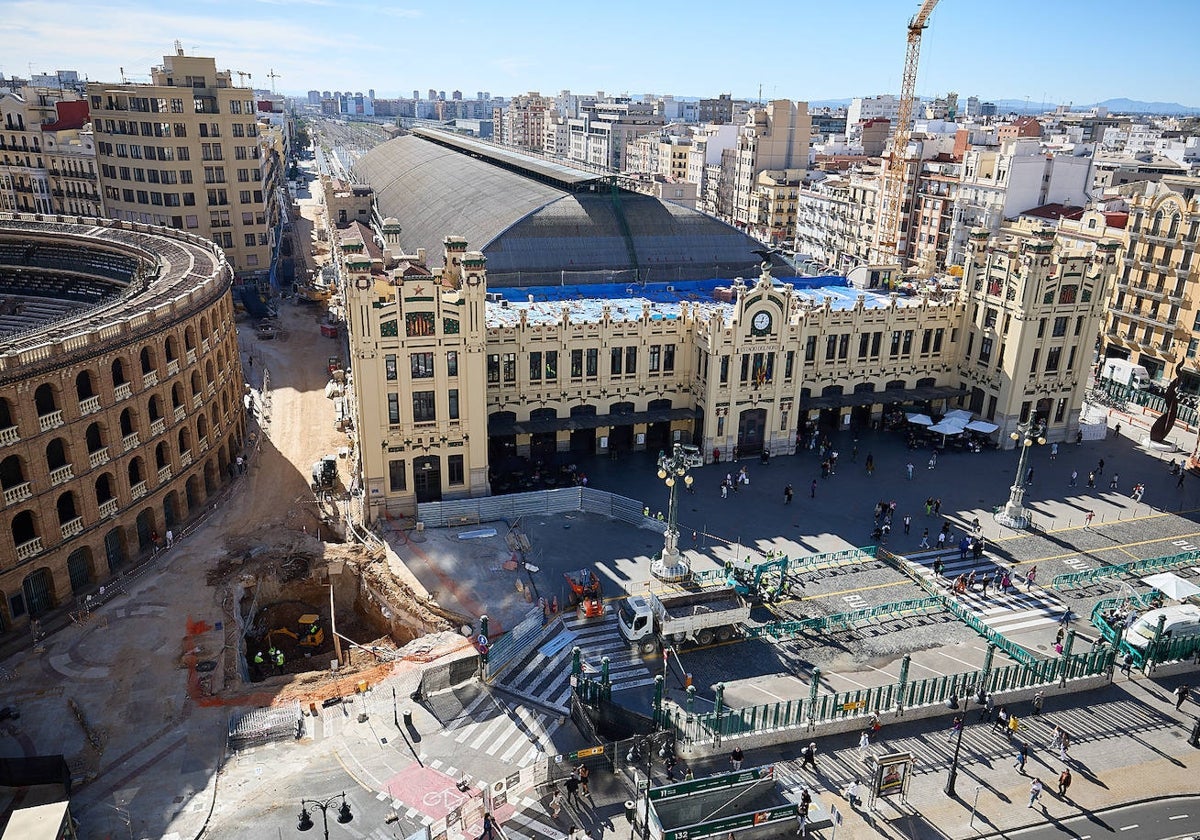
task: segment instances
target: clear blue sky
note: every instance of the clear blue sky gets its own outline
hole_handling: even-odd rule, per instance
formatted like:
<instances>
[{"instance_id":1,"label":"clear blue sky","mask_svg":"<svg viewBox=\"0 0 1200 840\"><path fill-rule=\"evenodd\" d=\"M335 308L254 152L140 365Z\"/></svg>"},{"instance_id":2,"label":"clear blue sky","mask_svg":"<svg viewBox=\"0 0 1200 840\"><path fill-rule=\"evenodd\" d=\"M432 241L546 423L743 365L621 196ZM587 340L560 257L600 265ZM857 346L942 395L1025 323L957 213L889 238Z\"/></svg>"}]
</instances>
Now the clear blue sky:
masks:
<instances>
[{"instance_id":1,"label":"clear blue sky","mask_svg":"<svg viewBox=\"0 0 1200 840\"><path fill-rule=\"evenodd\" d=\"M121 66L132 80L144 77L179 38L189 54L215 55L219 68L251 72L254 86L269 87L268 70L276 70L278 90L300 94L308 89L375 90L377 96L411 95L413 89L462 90L467 98L482 90L507 96L531 90L711 96L724 91L743 97L770 97L818 100L897 91L903 58L906 22L919 6L918 0L686 2L442 0L209 0L188 4L142 0L0 0L0 72L11 75L75 68L93 80L117 80ZM956 89L961 95L1080 104L1116 97L1200 106L1200 51L1187 38L1200 30L1200 3L1195 0L941 0L925 36L917 92L925 97Z\"/></svg>"}]
</instances>

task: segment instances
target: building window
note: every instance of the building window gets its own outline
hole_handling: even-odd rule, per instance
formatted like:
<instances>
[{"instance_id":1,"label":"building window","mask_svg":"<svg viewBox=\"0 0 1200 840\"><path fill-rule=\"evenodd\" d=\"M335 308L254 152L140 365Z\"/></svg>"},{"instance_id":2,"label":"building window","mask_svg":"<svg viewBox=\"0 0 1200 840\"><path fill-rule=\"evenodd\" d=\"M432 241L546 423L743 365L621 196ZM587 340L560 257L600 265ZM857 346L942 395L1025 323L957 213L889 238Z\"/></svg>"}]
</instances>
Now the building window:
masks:
<instances>
[{"instance_id":1,"label":"building window","mask_svg":"<svg viewBox=\"0 0 1200 840\"><path fill-rule=\"evenodd\" d=\"M1055 317L1054 322L1052 336L1055 337L1062 337L1066 335L1068 324L1068 317Z\"/></svg>"},{"instance_id":2,"label":"building window","mask_svg":"<svg viewBox=\"0 0 1200 840\"><path fill-rule=\"evenodd\" d=\"M930 353L932 337L932 330L923 330L921 348L920 352L922 355L926 355Z\"/></svg>"},{"instance_id":3,"label":"building window","mask_svg":"<svg viewBox=\"0 0 1200 840\"><path fill-rule=\"evenodd\" d=\"M406 469L404 460L389 460L388 464L389 484L389 492L401 492L406 490Z\"/></svg>"},{"instance_id":4,"label":"building window","mask_svg":"<svg viewBox=\"0 0 1200 840\"><path fill-rule=\"evenodd\" d=\"M1025 423L1029 421L1031 406L1031 402L1027 401L1022 403L1018 423Z\"/></svg>"},{"instance_id":5,"label":"building window","mask_svg":"<svg viewBox=\"0 0 1200 840\"><path fill-rule=\"evenodd\" d=\"M1060 362L1062 347L1052 347L1048 349L1046 368L1046 372L1054 372L1058 370Z\"/></svg>"},{"instance_id":6,"label":"building window","mask_svg":"<svg viewBox=\"0 0 1200 840\"><path fill-rule=\"evenodd\" d=\"M531 382L540 382L542 379L542 353L539 351L529 353L529 378Z\"/></svg>"},{"instance_id":7,"label":"building window","mask_svg":"<svg viewBox=\"0 0 1200 840\"><path fill-rule=\"evenodd\" d=\"M806 341L805 350L805 362L811 362L815 361L817 341L817 337L814 335L809 335Z\"/></svg>"},{"instance_id":8,"label":"building window","mask_svg":"<svg viewBox=\"0 0 1200 840\"><path fill-rule=\"evenodd\" d=\"M500 359L499 354L489 354L487 360L487 382L490 384L498 384L500 381Z\"/></svg>"},{"instance_id":9,"label":"building window","mask_svg":"<svg viewBox=\"0 0 1200 840\"><path fill-rule=\"evenodd\" d=\"M459 409L459 389L448 389L448 415L450 420L457 420L460 418Z\"/></svg>"},{"instance_id":10,"label":"building window","mask_svg":"<svg viewBox=\"0 0 1200 840\"><path fill-rule=\"evenodd\" d=\"M583 364L583 349L576 349L571 351L570 374L571 378L582 378Z\"/></svg>"},{"instance_id":11,"label":"building window","mask_svg":"<svg viewBox=\"0 0 1200 840\"><path fill-rule=\"evenodd\" d=\"M1059 303L1063 305L1068 305L1076 303L1078 292L1078 285L1064 285L1060 290L1059 299Z\"/></svg>"},{"instance_id":12,"label":"building window","mask_svg":"<svg viewBox=\"0 0 1200 840\"><path fill-rule=\"evenodd\" d=\"M793 376L795 351L790 350L786 352L785 361L785 380L791 380Z\"/></svg>"},{"instance_id":13,"label":"building window","mask_svg":"<svg viewBox=\"0 0 1200 840\"><path fill-rule=\"evenodd\" d=\"M1034 348L1029 371L1031 375L1037 372L1040 359L1040 348Z\"/></svg>"},{"instance_id":14,"label":"building window","mask_svg":"<svg viewBox=\"0 0 1200 840\"><path fill-rule=\"evenodd\" d=\"M394 355L387 355L385 358L385 378L389 381L397 381L397 357Z\"/></svg>"},{"instance_id":15,"label":"building window","mask_svg":"<svg viewBox=\"0 0 1200 840\"><path fill-rule=\"evenodd\" d=\"M900 331L892 331L889 356L894 357L899 354L901 335Z\"/></svg>"},{"instance_id":16,"label":"building window","mask_svg":"<svg viewBox=\"0 0 1200 840\"><path fill-rule=\"evenodd\" d=\"M413 379L431 378L434 376L433 357L433 353L429 352L410 353L410 374Z\"/></svg>"},{"instance_id":17,"label":"building window","mask_svg":"<svg viewBox=\"0 0 1200 840\"><path fill-rule=\"evenodd\" d=\"M720 364L719 381L722 385L728 383L729 377L729 370L730 356L722 356Z\"/></svg>"},{"instance_id":18,"label":"building window","mask_svg":"<svg viewBox=\"0 0 1200 840\"><path fill-rule=\"evenodd\" d=\"M637 346L629 346L625 348L625 375L631 375L636 373L637 363Z\"/></svg>"},{"instance_id":19,"label":"building window","mask_svg":"<svg viewBox=\"0 0 1200 840\"><path fill-rule=\"evenodd\" d=\"M717 419L717 426L716 437L720 438L724 436L725 418L724 416L719 416Z\"/></svg>"},{"instance_id":20,"label":"building window","mask_svg":"<svg viewBox=\"0 0 1200 840\"><path fill-rule=\"evenodd\" d=\"M398 425L400 422L399 397L398 393L390 392L387 394L388 408L388 419L389 425Z\"/></svg>"},{"instance_id":21,"label":"building window","mask_svg":"<svg viewBox=\"0 0 1200 840\"><path fill-rule=\"evenodd\" d=\"M651 373L656 373L660 371L661 361L661 346L656 344L649 347L648 370Z\"/></svg>"},{"instance_id":22,"label":"building window","mask_svg":"<svg viewBox=\"0 0 1200 840\"><path fill-rule=\"evenodd\" d=\"M447 456L447 461L448 485L452 486L463 485L465 481L464 456L460 454Z\"/></svg>"},{"instance_id":23,"label":"building window","mask_svg":"<svg viewBox=\"0 0 1200 840\"><path fill-rule=\"evenodd\" d=\"M744 354L740 356L741 360L740 382L745 383L748 381L750 368L750 359L749 355Z\"/></svg>"},{"instance_id":24,"label":"building window","mask_svg":"<svg viewBox=\"0 0 1200 840\"><path fill-rule=\"evenodd\" d=\"M913 334L913 330L906 330L903 335L902 348L902 354L908 356L912 354Z\"/></svg>"},{"instance_id":25,"label":"building window","mask_svg":"<svg viewBox=\"0 0 1200 840\"><path fill-rule=\"evenodd\" d=\"M430 337L436 335L435 319L433 313L421 312L423 313L412 313L406 314L406 332L409 337Z\"/></svg>"},{"instance_id":26,"label":"building window","mask_svg":"<svg viewBox=\"0 0 1200 840\"><path fill-rule=\"evenodd\" d=\"M511 384L516 382L516 357L514 353L505 353L502 360L503 379L506 384Z\"/></svg>"},{"instance_id":27,"label":"building window","mask_svg":"<svg viewBox=\"0 0 1200 840\"><path fill-rule=\"evenodd\" d=\"M590 378L598 377L598 349L589 347L586 351L586 358L585 375Z\"/></svg>"},{"instance_id":28,"label":"building window","mask_svg":"<svg viewBox=\"0 0 1200 840\"><path fill-rule=\"evenodd\" d=\"M676 348L674 344L669 344L663 346L663 368L664 372L673 372L675 368L675 354Z\"/></svg>"},{"instance_id":29,"label":"building window","mask_svg":"<svg viewBox=\"0 0 1200 840\"><path fill-rule=\"evenodd\" d=\"M611 348L610 363L610 374L614 376L621 375L622 371L622 348L618 347Z\"/></svg>"},{"instance_id":30,"label":"building window","mask_svg":"<svg viewBox=\"0 0 1200 840\"><path fill-rule=\"evenodd\" d=\"M458 351L449 351L446 353L447 369L447 377L454 377L458 376Z\"/></svg>"},{"instance_id":31,"label":"building window","mask_svg":"<svg viewBox=\"0 0 1200 840\"><path fill-rule=\"evenodd\" d=\"M419 392L413 392L413 420L416 423L427 422L432 422L436 420L435 391L421 391Z\"/></svg>"},{"instance_id":32,"label":"building window","mask_svg":"<svg viewBox=\"0 0 1200 840\"><path fill-rule=\"evenodd\" d=\"M993 348L993 339L990 337L983 337L981 342L978 360L980 365L986 365L990 360Z\"/></svg>"},{"instance_id":33,"label":"building window","mask_svg":"<svg viewBox=\"0 0 1200 840\"><path fill-rule=\"evenodd\" d=\"M858 348L858 360L862 361L867 358L870 338L870 334L866 333L861 333Z\"/></svg>"},{"instance_id":34,"label":"building window","mask_svg":"<svg viewBox=\"0 0 1200 840\"><path fill-rule=\"evenodd\" d=\"M552 382L557 380L558 360L558 351L554 350L545 352L545 376L547 381Z\"/></svg>"},{"instance_id":35,"label":"building window","mask_svg":"<svg viewBox=\"0 0 1200 840\"><path fill-rule=\"evenodd\" d=\"M1055 423L1062 423L1065 416L1068 402L1067 398L1060 398L1058 401L1055 413L1054 420Z\"/></svg>"}]
</instances>

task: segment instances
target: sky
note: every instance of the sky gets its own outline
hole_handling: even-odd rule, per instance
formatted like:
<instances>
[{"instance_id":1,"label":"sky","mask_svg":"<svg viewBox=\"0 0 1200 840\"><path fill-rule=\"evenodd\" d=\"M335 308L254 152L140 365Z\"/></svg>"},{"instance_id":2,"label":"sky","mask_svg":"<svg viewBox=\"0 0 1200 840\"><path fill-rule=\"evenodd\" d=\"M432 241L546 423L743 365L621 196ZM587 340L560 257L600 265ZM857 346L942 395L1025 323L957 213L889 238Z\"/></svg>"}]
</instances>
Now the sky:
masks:
<instances>
[{"instance_id":1,"label":"sky","mask_svg":"<svg viewBox=\"0 0 1200 840\"><path fill-rule=\"evenodd\" d=\"M143 81L179 39L188 54L214 56L220 69L248 72L255 87L268 88L272 69L279 92L301 95L309 89L375 91L377 97L411 96L413 89L510 96L528 91L703 96L731 93L737 98L837 99L899 91L907 24L920 0L860 0L818 3L789 0L610 2L446 0L200 0L189 4L144 0L0 0L0 73L14 76L72 68L94 81L119 81L122 66L129 81ZM1187 36L1200 30L1200 1L1186 0L940 0L923 39L917 93L926 98L956 90L961 96L1079 105L1117 97L1200 106L1200 53Z\"/></svg>"}]
</instances>

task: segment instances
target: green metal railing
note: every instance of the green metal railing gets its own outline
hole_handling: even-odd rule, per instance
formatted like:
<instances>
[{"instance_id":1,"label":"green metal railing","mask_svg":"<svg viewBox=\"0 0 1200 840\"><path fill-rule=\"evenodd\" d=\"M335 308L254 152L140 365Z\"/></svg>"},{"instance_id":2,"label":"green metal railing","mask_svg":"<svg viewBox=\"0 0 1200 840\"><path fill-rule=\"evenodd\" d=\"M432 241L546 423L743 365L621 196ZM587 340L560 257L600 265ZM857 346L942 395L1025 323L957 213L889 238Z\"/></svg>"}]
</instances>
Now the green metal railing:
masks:
<instances>
[{"instance_id":1,"label":"green metal railing","mask_svg":"<svg viewBox=\"0 0 1200 840\"><path fill-rule=\"evenodd\" d=\"M989 670L984 669L821 695L769 704L690 715L678 710L666 716L666 722L675 728L678 736L696 742L712 741L717 738L768 731L812 726L842 719L945 703L953 698L959 701L977 696L979 692L1004 692L1055 684L1111 672L1114 649L1100 646L1086 652L1037 661L1033 666L1016 663Z\"/></svg>"},{"instance_id":2,"label":"green metal railing","mask_svg":"<svg viewBox=\"0 0 1200 840\"><path fill-rule=\"evenodd\" d=\"M1083 587L1105 579L1146 574L1185 566L1200 559L1200 550L1193 550L1176 554L1134 561L1055 576L1050 583L1050 587L1060 591Z\"/></svg>"},{"instance_id":3,"label":"green metal railing","mask_svg":"<svg viewBox=\"0 0 1200 840\"><path fill-rule=\"evenodd\" d=\"M824 568L834 568L876 558L876 546L868 546L788 559L787 574L798 574ZM702 586L728 582L729 576L727 569L711 569L693 573L692 582ZM770 562L769 558L764 562Z\"/></svg>"},{"instance_id":4,"label":"green metal railing","mask_svg":"<svg viewBox=\"0 0 1200 840\"><path fill-rule=\"evenodd\" d=\"M1119 383L1109 379L1099 379L1096 384L1098 388L1104 391L1115 399L1145 407L1161 415L1166 409L1165 397L1138 389L1128 385ZM1179 421L1190 426L1197 425L1197 409L1189 405L1179 405L1177 417Z\"/></svg>"},{"instance_id":5,"label":"green metal railing","mask_svg":"<svg viewBox=\"0 0 1200 840\"><path fill-rule=\"evenodd\" d=\"M748 628L745 635L750 639L767 637L774 638L784 638L811 632L825 632L849 629L863 622L882 618L886 619L940 611L944 608L941 599L932 597L921 599L910 599L847 612L787 621L780 621Z\"/></svg>"}]
</instances>

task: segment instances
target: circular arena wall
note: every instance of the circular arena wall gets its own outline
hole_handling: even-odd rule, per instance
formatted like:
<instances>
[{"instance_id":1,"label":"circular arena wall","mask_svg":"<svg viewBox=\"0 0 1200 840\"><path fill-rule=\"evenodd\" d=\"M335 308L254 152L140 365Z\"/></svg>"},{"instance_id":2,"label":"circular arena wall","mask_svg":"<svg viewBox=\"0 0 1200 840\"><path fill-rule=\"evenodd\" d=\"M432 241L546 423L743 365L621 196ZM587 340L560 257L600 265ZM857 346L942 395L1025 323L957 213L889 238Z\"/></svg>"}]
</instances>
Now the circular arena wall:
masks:
<instances>
[{"instance_id":1,"label":"circular arena wall","mask_svg":"<svg viewBox=\"0 0 1200 840\"><path fill-rule=\"evenodd\" d=\"M246 439L243 381L230 288L233 275L222 251L210 242L180 231L106 220L0 214L0 549L0 639L56 608L68 606L140 563L164 545L168 530L177 534L234 476L233 464Z\"/></svg>"}]
</instances>

